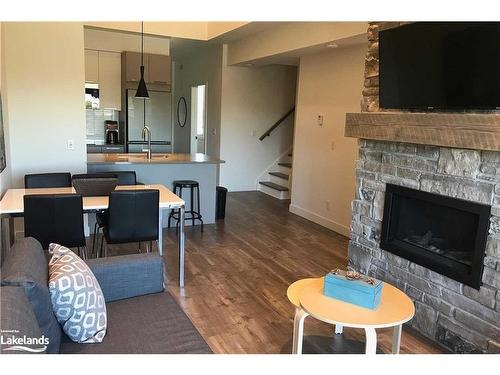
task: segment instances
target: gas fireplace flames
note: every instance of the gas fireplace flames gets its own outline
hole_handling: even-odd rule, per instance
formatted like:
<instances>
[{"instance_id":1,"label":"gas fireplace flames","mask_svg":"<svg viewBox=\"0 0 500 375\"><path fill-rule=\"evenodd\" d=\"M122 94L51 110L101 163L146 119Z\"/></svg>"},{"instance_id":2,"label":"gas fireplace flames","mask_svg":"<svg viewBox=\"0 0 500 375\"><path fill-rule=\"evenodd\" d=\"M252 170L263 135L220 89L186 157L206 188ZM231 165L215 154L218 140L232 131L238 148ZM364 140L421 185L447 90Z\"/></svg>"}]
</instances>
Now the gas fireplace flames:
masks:
<instances>
[{"instance_id":1,"label":"gas fireplace flames","mask_svg":"<svg viewBox=\"0 0 500 375\"><path fill-rule=\"evenodd\" d=\"M423 235L412 235L404 239L404 241L418 246L432 252L455 260L468 265L472 264L471 253L464 251L455 251L449 248L445 239L437 237L429 230Z\"/></svg>"}]
</instances>

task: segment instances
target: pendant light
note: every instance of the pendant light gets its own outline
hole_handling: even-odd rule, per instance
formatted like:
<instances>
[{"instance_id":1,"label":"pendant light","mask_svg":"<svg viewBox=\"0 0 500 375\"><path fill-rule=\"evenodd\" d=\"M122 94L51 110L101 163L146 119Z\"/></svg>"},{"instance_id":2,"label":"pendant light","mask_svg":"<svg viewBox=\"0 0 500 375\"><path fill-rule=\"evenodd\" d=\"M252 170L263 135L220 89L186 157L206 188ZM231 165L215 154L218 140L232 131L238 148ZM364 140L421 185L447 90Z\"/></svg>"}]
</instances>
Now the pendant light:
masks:
<instances>
[{"instance_id":1,"label":"pendant light","mask_svg":"<svg viewBox=\"0 0 500 375\"><path fill-rule=\"evenodd\" d=\"M143 64L144 53L143 49L144 43L144 39L143 22L141 22L141 58L140 75L140 79L138 87L136 92L135 97L140 98L145 98L143 99L149 98L149 96L148 92L144 78L144 62Z\"/></svg>"}]
</instances>

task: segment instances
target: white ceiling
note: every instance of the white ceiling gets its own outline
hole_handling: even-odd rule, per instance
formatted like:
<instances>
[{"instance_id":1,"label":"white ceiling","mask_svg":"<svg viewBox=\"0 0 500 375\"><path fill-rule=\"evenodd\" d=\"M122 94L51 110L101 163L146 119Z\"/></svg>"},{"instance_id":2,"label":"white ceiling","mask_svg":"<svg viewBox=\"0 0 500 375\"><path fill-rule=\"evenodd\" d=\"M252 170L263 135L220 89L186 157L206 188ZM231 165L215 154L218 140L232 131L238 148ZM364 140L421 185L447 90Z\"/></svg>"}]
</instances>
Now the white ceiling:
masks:
<instances>
[{"instance_id":1,"label":"white ceiling","mask_svg":"<svg viewBox=\"0 0 500 375\"><path fill-rule=\"evenodd\" d=\"M284 22L252 22L248 24L213 39L206 41L178 38L170 38L170 53L174 60L182 58L209 46L216 44L231 43L283 23ZM325 44L321 44L292 51L277 55L267 57L242 64L248 66L261 66L275 64L299 66L300 56L303 56L318 53L332 49ZM347 47L355 44L366 43L366 35L359 35L336 41L339 49Z\"/></svg>"}]
</instances>

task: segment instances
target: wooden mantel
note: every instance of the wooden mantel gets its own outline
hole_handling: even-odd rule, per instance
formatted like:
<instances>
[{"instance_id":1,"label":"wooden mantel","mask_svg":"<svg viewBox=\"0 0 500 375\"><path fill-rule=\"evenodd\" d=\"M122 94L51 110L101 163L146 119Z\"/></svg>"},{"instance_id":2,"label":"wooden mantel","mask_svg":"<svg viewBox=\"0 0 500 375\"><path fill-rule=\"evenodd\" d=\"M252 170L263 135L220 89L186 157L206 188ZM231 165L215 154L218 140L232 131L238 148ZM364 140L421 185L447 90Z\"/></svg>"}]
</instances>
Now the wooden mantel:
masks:
<instances>
[{"instance_id":1,"label":"wooden mantel","mask_svg":"<svg viewBox=\"0 0 500 375\"><path fill-rule=\"evenodd\" d=\"M431 145L482 150L500 151L500 114L464 114L432 113L416 113L365 112L361 113L346 113L345 136L357 138L380 140Z\"/></svg>"}]
</instances>

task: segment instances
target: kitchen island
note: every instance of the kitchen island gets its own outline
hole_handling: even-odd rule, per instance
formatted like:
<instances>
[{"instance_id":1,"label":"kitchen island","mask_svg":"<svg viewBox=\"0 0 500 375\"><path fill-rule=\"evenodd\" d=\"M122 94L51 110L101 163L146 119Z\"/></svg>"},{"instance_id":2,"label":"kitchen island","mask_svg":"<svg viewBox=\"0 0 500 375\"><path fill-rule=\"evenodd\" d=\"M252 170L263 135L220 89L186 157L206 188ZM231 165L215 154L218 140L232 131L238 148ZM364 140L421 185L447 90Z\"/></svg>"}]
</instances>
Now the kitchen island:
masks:
<instances>
[{"instance_id":1,"label":"kitchen island","mask_svg":"<svg viewBox=\"0 0 500 375\"><path fill-rule=\"evenodd\" d=\"M147 184L162 184L173 191L173 180L195 180L199 182L200 190L200 210L205 224L215 223L215 209L216 189L219 167L225 161L202 154L174 154L153 153L152 158L148 160L145 153L109 153L87 154L87 172L92 173L116 171L135 171L139 182ZM189 191L185 190L183 198L186 203L186 209L189 210L191 206ZM168 215L165 211L163 218L163 226L166 227ZM186 225L190 225L191 221L186 221Z\"/></svg>"}]
</instances>

